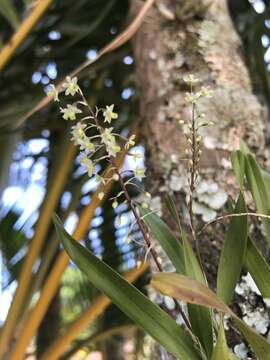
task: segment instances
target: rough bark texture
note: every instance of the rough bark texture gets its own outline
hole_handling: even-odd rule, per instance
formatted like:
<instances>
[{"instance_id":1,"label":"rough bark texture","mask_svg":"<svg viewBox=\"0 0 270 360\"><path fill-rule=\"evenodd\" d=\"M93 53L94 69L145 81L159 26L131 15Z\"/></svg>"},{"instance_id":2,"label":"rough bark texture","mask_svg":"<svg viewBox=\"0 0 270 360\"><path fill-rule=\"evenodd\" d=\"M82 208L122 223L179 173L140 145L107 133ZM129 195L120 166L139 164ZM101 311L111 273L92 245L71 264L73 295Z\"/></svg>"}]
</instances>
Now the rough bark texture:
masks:
<instances>
[{"instance_id":1,"label":"rough bark texture","mask_svg":"<svg viewBox=\"0 0 270 360\"><path fill-rule=\"evenodd\" d=\"M264 161L268 158L264 143L264 110L252 92L249 76L242 58L241 42L233 27L225 0L211 1L171 0L159 0L156 7L151 10L133 41L136 64L136 76L140 99L140 114L142 121L142 132L145 142L148 179L148 188L154 196L154 204L161 204L163 215L168 221L169 217L163 204L164 193L169 192L175 196L183 217L188 223L185 198L188 193L186 163L180 160L185 156L186 140L182 129L178 124L178 119L189 119L190 111L184 99L188 89L182 77L191 73L202 80L203 86L210 86L213 91L213 97L202 101L199 109L206 114L207 120L214 122L214 126L204 128L200 177L195 195L197 218L197 228L205 221L224 211L224 205L229 194L235 198L237 190L230 166L230 152L238 148L241 138L256 153L260 160ZM216 269L220 248L224 237L224 225L219 223L207 230L200 238L200 246L203 260L210 283L215 287ZM136 4L132 1L131 11L135 10Z\"/></svg>"}]
</instances>

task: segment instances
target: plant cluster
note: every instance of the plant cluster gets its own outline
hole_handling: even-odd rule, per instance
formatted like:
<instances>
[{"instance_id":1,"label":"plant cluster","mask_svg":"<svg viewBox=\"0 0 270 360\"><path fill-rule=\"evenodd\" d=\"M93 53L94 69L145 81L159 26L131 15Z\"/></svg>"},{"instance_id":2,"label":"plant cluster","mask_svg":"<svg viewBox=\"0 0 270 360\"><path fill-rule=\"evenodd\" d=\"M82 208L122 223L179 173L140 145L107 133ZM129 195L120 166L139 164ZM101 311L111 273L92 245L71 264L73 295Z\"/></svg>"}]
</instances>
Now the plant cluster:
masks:
<instances>
[{"instance_id":1,"label":"plant cluster","mask_svg":"<svg viewBox=\"0 0 270 360\"><path fill-rule=\"evenodd\" d=\"M157 267L158 272L152 276L151 286L157 291L173 299L173 310L183 317L183 326L177 324L174 318L163 310L92 253L76 242L67 233L56 215L54 219L57 231L65 249L71 258L98 289L106 294L119 308L178 359L209 359L213 360L247 358L249 354L255 353L258 359L266 360L270 359L270 343L257 332L256 323L247 315L241 320L229 307L233 296L243 285L238 284L242 269L246 269L253 279L267 306L270 296L270 268L267 261L258 249L249 232L248 216L260 217L263 225L268 243L270 243L270 199L266 175L246 147L233 153L231 159L233 168L239 187L239 195L235 202L230 204L231 212L215 220L229 220L222 251L220 256L217 279L217 290L215 294L208 286L198 248L196 255L182 227L179 214L172 198L168 196L166 202L172 218L179 227L178 237L157 214L146 207L138 205L129 197L128 185L136 185L131 179L125 180L124 173L116 166L116 156L121 151L125 151L129 155L129 150L135 143L134 134L127 138L114 132L113 127L107 127L118 117L113 105L93 111L87 102L75 78L67 78L62 88L66 96L80 96L79 100L60 109L64 120L77 121L71 128L73 142L81 149L81 162L90 176L95 176L98 182L118 181L121 187L119 194L113 199L112 206L117 207L121 196L127 202L142 233L147 247ZM198 244L204 228L199 231L194 228L192 198L199 172L200 148L201 138L199 133L200 127L209 125L202 114L198 113L196 105L200 98L210 96L209 89L202 87L198 92L194 91L195 78L191 74L184 80L191 86L185 100L191 105L191 119L179 122L188 126L187 140L189 145L187 152L189 163L189 181L190 193L188 201L192 237ZM224 317L230 319L242 334L248 347L243 343L236 347L234 353L228 348L224 328ZM150 233L159 243L175 268L175 273L165 273L150 240ZM106 159L111 164L111 175L107 178L101 177L97 170L97 163L102 159ZM251 192L257 209L257 213L248 211L245 201L245 195L247 191ZM140 180L145 176L143 168L136 168L132 176ZM60 96L53 85L49 94L58 102ZM184 309L179 301L189 304ZM100 192L99 197L103 198L104 194ZM214 312L218 312L218 316L214 316Z\"/></svg>"}]
</instances>

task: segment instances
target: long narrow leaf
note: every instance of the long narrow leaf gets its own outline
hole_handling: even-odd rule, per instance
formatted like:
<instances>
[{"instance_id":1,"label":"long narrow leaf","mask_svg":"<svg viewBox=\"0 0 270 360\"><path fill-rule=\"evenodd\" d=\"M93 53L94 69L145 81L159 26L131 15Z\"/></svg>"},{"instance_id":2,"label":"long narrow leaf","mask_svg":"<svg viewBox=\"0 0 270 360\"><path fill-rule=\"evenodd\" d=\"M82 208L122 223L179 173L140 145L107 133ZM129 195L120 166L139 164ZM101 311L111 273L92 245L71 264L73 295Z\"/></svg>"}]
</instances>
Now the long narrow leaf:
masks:
<instances>
[{"instance_id":1,"label":"long narrow leaf","mask_svg":"<svg viewBox=\"0 0 270 360\"><path fill-rule=\"evenodd\" d=\"M170 229L158 215L152 212L147 209L140 207L139 209L145 223L149 228L151 233L156 241L157 240L171 261L175 268L177 272L181 273L185 273L184 257L183 250L182 246L179 240L175 237L173 233Z\"/></svg>"},{"instance_id":2,"label":"long narrow leaf","mask_svg":"<svg viewBox=\"0 0 270 360\"><path fill-rule=\"evenodd\" d=\"M270 174L266 171L262 169L260 169L264 182L265 182L266 188L268 195L268 201L270 204ZM241 141L240 148L240 152L245 156L248 154L252 155L252 153L245 142L243 141ZM239 161L242 162L242 160Z\"/></svg>"},{"instance_id":3,"label":"long narrow leaf","mask_svg":"<svg viewBox=\"0 0 270 360\"><path fill-rule=\"evenodd\" d=\"M171 195L170 194L166 194L165 199L165 203L171 215L177 224L180 232L182 235L182 228L180 218L177 210L176 205Z\"/></svg>"},{"instance_id":4,"label":"long narrow leaf","mask_svg":"<svg viewBox=\"0 0 270 360\"><path fill-rule=\"evenodd\" d=\"M247 248L245 259L245 267L250 273L261 293L264 298L270 298L270 268L256 246L251 239L248 239L248 243Z\"/></svg>"},{"instance_id":5,"label":"long narrow leaf","mask_svg":"<svg viewBox=\"0 0 270 360\"><path fill-rule=\"evenodd\" d=\"M199 339L208 357L210 358L212 353L213 347L213 330L212 323L211 310L206 308L199 305L188 304L188 309L189 317L192 327L195 334ZM185 271L186 275L196 280L202 284L206 285L206 280L196 256L184 233L183 234L183 244L185 264Z\"/></svg>"},{"instance_id":6,"label":"long narrow leaf","mask_svg":"<svg viewBox=\"0 0 270 360\"><path fill-rule=\"evenodd\" d=\"M265 338L256 333L253 329L248 326L232 312L228 306L220 299L216 295L216 294L207 287L188 277L174 273L161 273L155 275L152 280L151 283L154 288L164 294L183 301L208 307L210 307L227 314L232 317L239 329L248 341L257 356L258 360L270 360L270 343L267 342Z\"/></svg>"},{"instance_id":7,"label":"long narrow leaf","mask_svg":"<svg viewBox=\"0 0 270 360\"><path fill-rule=\"evenodd\" d=\"M233 152L231 156L231 161L234 172L239 185L242 191L244 181L245 171L245 156L240 150L236 150L238 151Z\"/></svg>"},{"instance_id":8,"label":"long narrow leaf","mask_svg":"<svg viewBox=\"0 0 270 360\"><path fill-rule=\"evenodd\" d=\"M192 342L183 329L177 325L173 319L163 311L132 285L131 285L112 269L98 258L75 241L71 237L64 229L59 219L55 216L54 221L58 235L65 249L71 258L82 271L88 276L90 281L100 290L106 294L122 311L167 349L171 353L178 358L191 359L200 359L193 346Z\"/></svg>"},{"instance_id":9,"label":"long narrow leaf","mask_svg":"<svg viewBox=\"0 0 270 360\"><path fill-rule=\"evenodd\" d=\"M257 356L258 360L270 360L270 344L265 338L258 334L244 322L235 315L234 314L233 319L236 325L248 342L253 349L255 353Z\"/></svg>"},{"instance_id":10,"label":"long narrow leaf","mask_svg":"<svg viewBox=\"0 0 270 360\"><path fill-rule=\"evenodd\" d=\"M239 279L245 255L247 240L247 216L241 216L237 217L232 217L226 235L219 263L217 281L217 295L227 304L229 304L233 295L235 287ZM234 213L244 213L247 211L243 195L240 192Z\"/></svg>"},{"instance_id":11,"label":"long narrow leaf","mask_svg":"<svg viewBox=\"0 0 270 360\"><path fill-rule=\"evenodd\" d=\"M222 321L219 328L218 337L216 345L214 349L213 356L212 354L211 360L222 360L220 359L234 360L238 358L233 354L230 351L227 344L224 330L223 323L223 319Z\"/></svg>"},{"instance_id":12,"label":"long narrow leaf","mask_svg":"<svg viewBox=\"0 0 270 360\"><path fill-rule=\"evenodd\" d=\"M268 202L270 205L270 174L264 170L262 168L261 170L262 176L265 183L266 190L268 195Z\"/></svg>"},{"instance_id":13,"label":"long narrow leaf","mask_svg":"<svg viewBox=\"0 0 270 360\"><path fill-rule=\"evenodd\" d=\"M263 178L261 170L253 156L247 153L246 158L246 175L249 187L256 205L258 212L266 215L270 215L270 207L268 195L265 182ZM264 226L269 244L270 244L270 220L266 219L261 219Z\"/></svg>"}]
</instances>

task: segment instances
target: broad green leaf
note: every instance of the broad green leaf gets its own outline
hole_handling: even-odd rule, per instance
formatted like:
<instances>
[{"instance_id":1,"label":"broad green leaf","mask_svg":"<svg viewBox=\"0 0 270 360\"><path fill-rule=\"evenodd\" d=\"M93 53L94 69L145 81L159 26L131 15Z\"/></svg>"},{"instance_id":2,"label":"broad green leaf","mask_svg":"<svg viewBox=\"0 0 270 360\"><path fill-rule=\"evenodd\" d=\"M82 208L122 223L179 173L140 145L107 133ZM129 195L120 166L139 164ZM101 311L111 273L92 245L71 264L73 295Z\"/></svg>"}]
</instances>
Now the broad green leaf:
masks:
<instances>
[{"instance_id":1,"label":"broad green leaf","mask_svg":"<svg viewBox=\"0 0 270 360\"><path fill-rule=\"evenodd\" d=\"M185 273L184 257L183 250L182 246L179 240L175 237L173 233L170 229L163 221L158 215L146 209L139 207L140 213L143 218L143 220L148 227L155 240L157 240L167 255L174 266L177 272L181 273Z\"/></svg>"},{"instance_id":2,"label":"broad green leaf","mask_svg":"<svg viewBox=\"0 0 270 360\"><path fill-rule=\"evenodd\" d=\"M18 27L19 23L19 20L16 9L13 4L13 1L11 0L0 0L0 13L3 17L7 18L6 19L13 28L14 30Z\"/></svg>"},{"instance_id":3,"label":"broad green leaf","mask_svg":"<svg viewBox=\"0 0 270 360\"><path fill-rule=\"evenodd\" d=\"M213 347L213 330L212 323L211 310L206 308L199 305L188 304L188 309L189 317L192 327L193 331L200 341L208 357L210 358L212 353ZM202 271L201 267L193 250L189 242L184 233L182 233L183 241L183 245L185 264L185 270L186 275L196 280L201 283L206 285L206 279Z\"/></svg>"},{"instance_id":4,"label":"broad green leaf","mask_svg":"<svg viewBox=\"0 0 270 360\"><path fill-rule=\"evenodd\" d=\"M217 342L212 355L211 360L233 360L238 358L233 354L230 351L227 344L224 330L223 323L223 319L220 324Z\"/></svg>"},{"instance_id":5,"label":"broad green leaf","mask_svg":"<svg viewBox=\"0 0 270 360\"><path fill-rule=\"evenodd\" d=\"M217 279L217 295L227 304L229 304L233 295L235 287L239 279L245 255L247 240L247 216L241 216L237 217L232 217L229 224L220 258ZM240 192L235 208L234 213L246 213L247 211L243 195Z\"/></svg>"},{"instance_id":6,"label":"broad green leaf","mask_svg":"<svg viewBox=\"0 0 270 360\"><path fill-rule=\"evenodd\" d=\"M270 360L270 343L267 342L265 338L258 334L234 314L230 309L222 300L218 298L214 292L204 285L188 277L174 273L159 273L154 275L151 284L154 288L164 294L183 301L208 307L210 307L227 314L232 317L236 324L236 325L248 341L257 356L258 360Z\"/></svg>"},{"instance_id":7,"label":"broad green leaf","mask_svg":"<svg viewBox=\"0 0 270 360\"><path fill-rule=\"evenodd\" d=\"M111 268L97 257L74 240L64 229L59 219L55 215L54 220L57 233L65 249L72 260L89 278L93 285L105 294L128 316L137 324L162 345L169 352L178 358L188 359L192 360L199 359L199 356L193 345L191 338L186 333L167 313L162 310L131 284L130 284Z\"/></svg>"},{"instance_id":8,"label":"broad green leaf","mask_svg":"<svg viewBox=\"0 0 270 360\"><path fill-rule=\"evenodd\" d=\"M247 270L248 270L264 298L270 298L270 268L256 246L251 239L248 239L247 249L244 263Z\"/></svg>"},{"instance_id":9,"label":"broad green leaf","mask_svg":"<svg viewBox=\"0 0 270 360\"><path fill-rule=\"evenodd\" d=\"M268 199L268 194L265 182L263 178L261 170L253 156L247 153L246 158L246 175L249 187L256 205L258 212L266 215L270 215L270 205ZM270 219L261 219L263 224L267 235L268 242L270 243Z\"/></svg>"},{"instance_id":10,"label":"broad green leaf","mask_svg":"<svg viewBox=\"0 0 270 360\"><path fill-rule=\"evenodd\" d=\"M231 158L232 166L237 180L241 190L242 190L244 181L245 171L245 157L243 153L239 150L232 152Z\"/></svg>"}]
</instances>

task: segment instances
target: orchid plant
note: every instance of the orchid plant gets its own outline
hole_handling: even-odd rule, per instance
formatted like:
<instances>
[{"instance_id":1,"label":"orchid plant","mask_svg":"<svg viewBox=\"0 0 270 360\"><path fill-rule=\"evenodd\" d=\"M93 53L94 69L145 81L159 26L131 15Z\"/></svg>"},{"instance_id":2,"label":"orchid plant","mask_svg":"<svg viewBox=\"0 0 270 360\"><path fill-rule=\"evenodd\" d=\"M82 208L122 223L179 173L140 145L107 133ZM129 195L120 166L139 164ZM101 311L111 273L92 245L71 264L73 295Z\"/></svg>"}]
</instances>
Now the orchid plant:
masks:
<instances>
[{"instance_id":1,"label":"orchid plant","mask_svg":"<svg viewBox=\"0 0 270 360\"><path fill-rule=\"evenodd\" d=\"M56 215L54 221L58 235L70 257L89 278L92 283L103 292L123 311L166 349L178 359L231 360L254 353L259 360L270 360L270 343L254 329L252 321L244 321L235 315L229 306L238 284L242 268L246 268L250 273L264 298L270 298L270 267L250 237L247 218L251 216L261 217L270 244L270 210L268 185L264 173L246 147L232 154L232 166L240 189L238 198L231 213L216 219L215 221L229 220L218 268L217 285L217 295L209 288L204 271L199 249L199 238L204 228L198 231L195 226L193 204L193 198L199 176L199 164L202 150L200 128L213 125L205 120L205 115L199 112L197 105L200 99L211 96L211 91L204 86L195 92L198 80L191 74L183 79L191 87L184 100L190 105L190 119L179 121L180 125L186 125L188 173L189 193L187 197L187 206L189 214L190 236L186 236L182 228L179 214L172 198L168 195L167 202L168 210L178 226L179 232L177 236L146 203L138 204L131 198L128 188L137 185L145 176L144 168L137 166L129 173L133 175L126 181L125 172L117 167L116 158L122 150L129 156L133 156L135 164L140 157L139 153L131 153L130 148L135 145L135 135L124 136L115 132L113 124L118 117L113 104L102 108L91 108L78 84L78 79L68 77L59 89L52 84L48 93L58 104L61 93L76 100L64 108L60 107L60 111L64 120L74 122L71 128L72 140L80 151L80 163L91 178L95 177L96 181L103 184L113 181L119 182L121 190L112 200L112 207L116 208L122 200L127 203L140 230L145 241L146 253L151 255L157 271L153 276L151 286L158 292L170 297L171 305L167 312L161 308L133 286L129 284L117 273L95 255L73 240L64 229ZM241 344L232 352L227 345L224 327L224 316L231 319L241 333L252 350ZM176 273L166 273L150 237L152 237L159 243L175 269ZM248 212L245 202L245 183L253 197L258 213ZM106 160L110 165L110 171L105 178L99 173L97 165L102 160ZM188 238L195 240L196 254ZM99 192L98 198L103 200L104 192ZM139 187L146 197L152 196ZM181 325L177 321L179 314L182 320ZM214 309L219 315L214 317L214 311L209 309Z\"/></svg>"}]
</instances>

